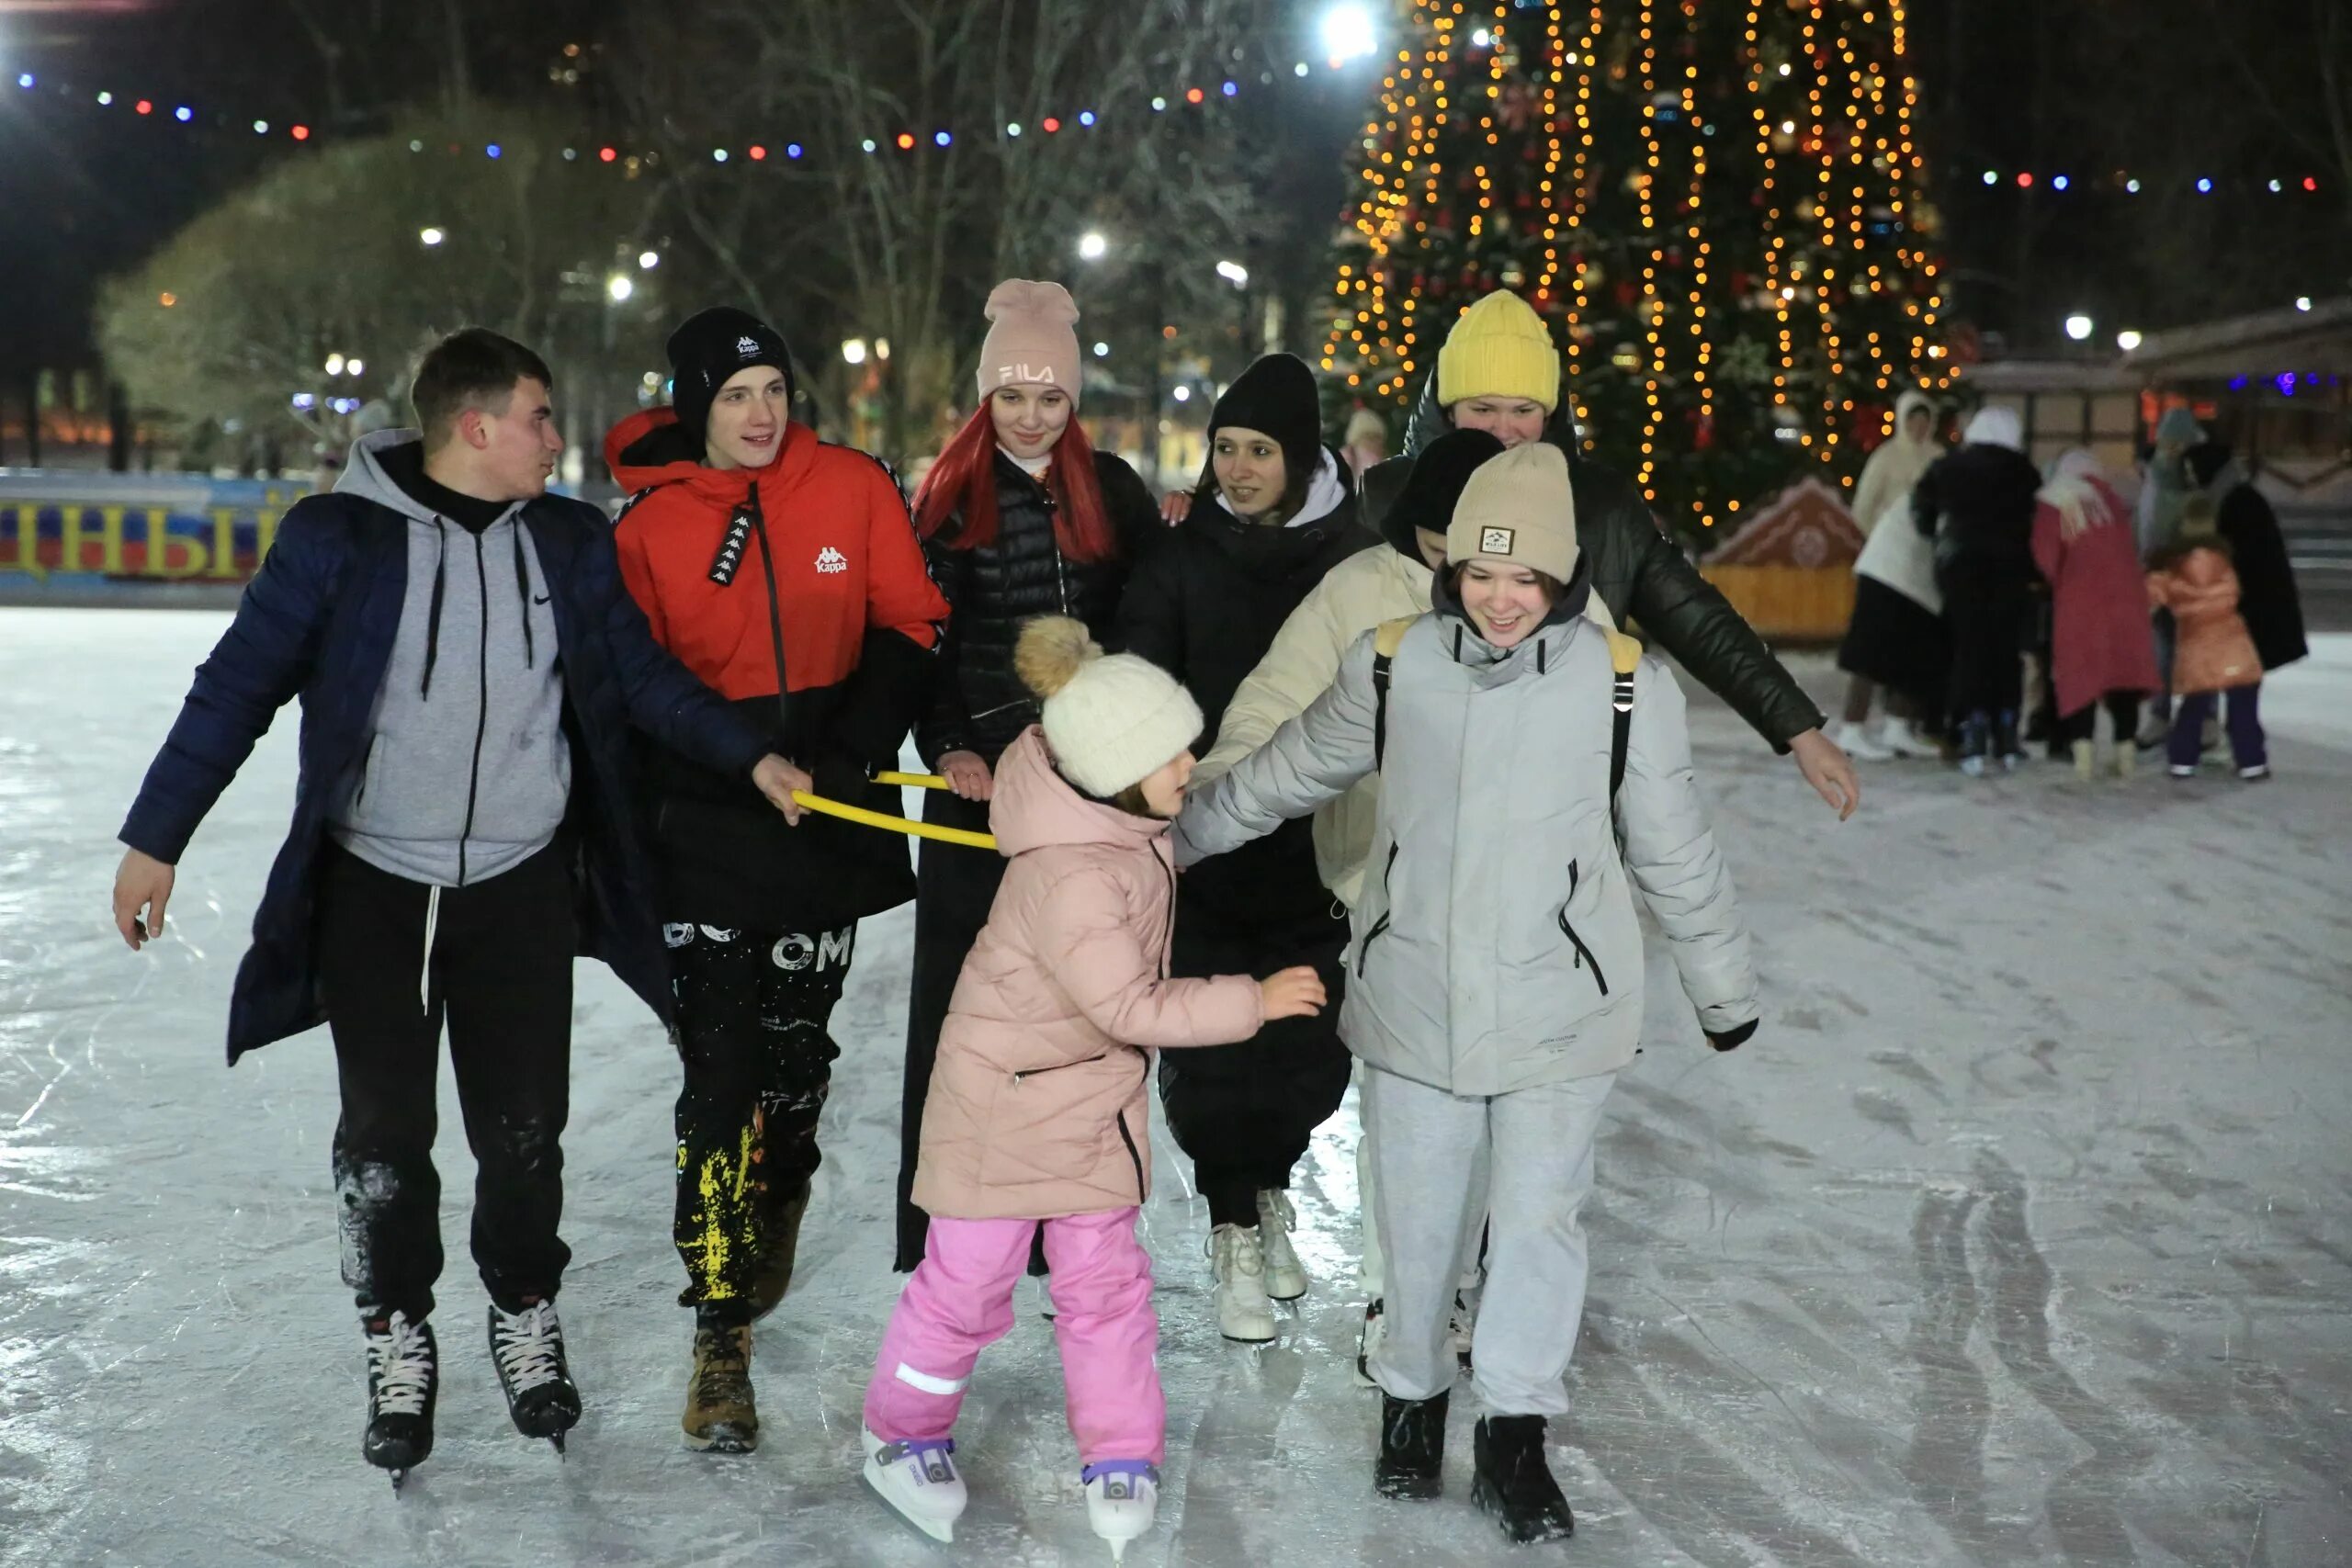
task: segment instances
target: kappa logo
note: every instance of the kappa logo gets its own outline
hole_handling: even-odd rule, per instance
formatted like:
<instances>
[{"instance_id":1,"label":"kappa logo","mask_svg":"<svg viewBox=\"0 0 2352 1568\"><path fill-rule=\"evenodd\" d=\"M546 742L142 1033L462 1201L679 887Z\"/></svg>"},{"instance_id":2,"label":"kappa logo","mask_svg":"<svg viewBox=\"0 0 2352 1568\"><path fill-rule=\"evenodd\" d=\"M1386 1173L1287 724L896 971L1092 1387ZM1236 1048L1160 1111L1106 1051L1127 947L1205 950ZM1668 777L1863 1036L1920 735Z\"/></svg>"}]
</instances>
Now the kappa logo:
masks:
<instances>
[{"instance_id":1,"label":"kappa logo","mask_svg":"<svg viewBox=\"0 0 2352 1568\"><path fill-rule=\"evenodd\" d=\"M835 547L829 546L822 549L816 558L815 567L820 573L831 574L846 572L848 569L848 561Z\"/></svg>"},{"instance_id":2,"label":"kappa logo","mask_svg":"<svg viewBox=\"0 0 2352 1568\"><path fill-rule=\"evenodd\" d=\"M1480 532L1479 553L1496 556L1508 556L1513 548L1516 530L1505 527L1487 527Z\"/></svg>"},{"instance_id":3,"label":"kappa logo","mask_svg":"<svg viewBox=\"0 0 2352 1568\"><path fill-rule=\"evenodd\" d=\"M739 355L748 358L757 355L761 351L759 344L752 338L748 335L739 336L736 347Z\"/></svg>"}]
</instances>

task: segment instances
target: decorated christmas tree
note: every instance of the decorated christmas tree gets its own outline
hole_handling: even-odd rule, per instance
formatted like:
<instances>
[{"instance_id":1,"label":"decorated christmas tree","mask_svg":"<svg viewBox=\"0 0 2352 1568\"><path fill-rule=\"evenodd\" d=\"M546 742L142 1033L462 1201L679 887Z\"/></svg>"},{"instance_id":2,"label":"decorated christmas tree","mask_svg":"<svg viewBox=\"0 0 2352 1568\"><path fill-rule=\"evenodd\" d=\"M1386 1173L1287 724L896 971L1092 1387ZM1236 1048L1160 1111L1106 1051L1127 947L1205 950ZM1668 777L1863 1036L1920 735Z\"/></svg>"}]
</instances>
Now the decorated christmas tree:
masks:
<instances>
[{"instance_id":1,"label":"decorated christmas tree","mask_svg":"<svg viewBox=\"0 0 2352 1568\"><path fill-rule=\"evenodd\" d=\"M1948 385L1932 213L1924 203L1903 8L1885 0L1414 0L1374 117L1365 127L1363 190L1336 273L1336 312L1322 363L1375 407L1415 396L1457 313L1498 287L1521 291L1554 329L1586 450L1635 477L1668 525L1698 540L1806 472L1849 486L1905 389Z\"/></svg>"}]
</instances>

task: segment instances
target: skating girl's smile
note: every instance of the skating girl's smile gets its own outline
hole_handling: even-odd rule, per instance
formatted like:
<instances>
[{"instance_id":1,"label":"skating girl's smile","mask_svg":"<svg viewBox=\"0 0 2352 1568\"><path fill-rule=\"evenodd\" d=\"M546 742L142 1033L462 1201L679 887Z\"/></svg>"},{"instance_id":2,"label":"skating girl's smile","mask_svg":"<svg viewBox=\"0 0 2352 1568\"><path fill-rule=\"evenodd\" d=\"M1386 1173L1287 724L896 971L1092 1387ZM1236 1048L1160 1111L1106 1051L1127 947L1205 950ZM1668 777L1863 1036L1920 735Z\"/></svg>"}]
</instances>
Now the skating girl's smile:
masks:
<instances>
[{"instance_id":1,"label":"skating girl's smile","mask_svg":"<svg viewBox=\"0 0 2352 1568\"><path fill-rule=\"evenodd\" d=\"M999 442L1014 458L1030 461L1044 457L1055 448L1068 425L1074 408L1066 390L1051 384L1025 383L999 388L990 397L988 405Z\"/></svg>"},{"instance_id":2,"label":"skating girl's smile","mask_svg":"<svg viewBox=\"0 0 2352 1568\"><path fill-rule=\"evenodd\" d=\"M788 418L788 390L785 374L772 367L753 366L737 373L722 385L708 412L706 438L706 461L710 468L725 470L764 468L776 456Z\"/></svg>"},{"instance_id":3,"label":"skating girl's smile","mask_svg":"<svg viewBox=\"0 0 2352 1568\"><path fill-rule=\"evenodd\" d=\"M1212 451L1212 469L1220 492L1235 516L1250 521L1261 519L1282 502L1289 478L1281 446L1272 435L1251 429L1228 426L1218 433Z\"/></svg>"},{"instance_id":4,"label":"skating girl's smile","mask_svg":"<svg viewBox=\"0 0 2352 1568\"><path fill-rule=\"evenodd\" d=\"M1555 599L1554 585L1532 569L1506 561L1475 558L1464 564L1456 581L1464 608L1483 638L1499 650L1515 647L1547 618Z\"/></svg>"},{"instance_id":5,"label":"skating girl's smile","mask_svg":"<svg viewBox=\"0 0 2352 1568\"><path fill-rule=\"evenodd\" d=\"M1543 404L1531 399L1496 396L1482 396L1466 399L1453 407L1453 417L1455 428L1481 430L1493 434L1509 449L1540 438L1548 414Z\"/></svg>"}]
</instances>

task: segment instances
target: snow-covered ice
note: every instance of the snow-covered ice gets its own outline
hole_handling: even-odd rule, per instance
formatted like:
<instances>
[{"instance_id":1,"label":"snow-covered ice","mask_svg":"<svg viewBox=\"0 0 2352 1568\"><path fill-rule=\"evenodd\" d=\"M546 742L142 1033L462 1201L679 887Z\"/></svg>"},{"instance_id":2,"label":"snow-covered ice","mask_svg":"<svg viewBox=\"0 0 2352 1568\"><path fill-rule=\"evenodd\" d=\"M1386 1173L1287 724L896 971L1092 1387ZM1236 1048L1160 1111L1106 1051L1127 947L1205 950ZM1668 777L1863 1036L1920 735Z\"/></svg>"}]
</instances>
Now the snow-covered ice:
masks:
<instances>
[{"instance_id":1,"label":"snow-covered ice","mask_svg":"<svg viewBox=\"0 0 2352 1568\"><path fill-rule=\"evenodd\" d=\"M2352 1553L2352 639L2335 638L2266 694L2279 778L2263 788L2152 776L2084 791L2063 768L1976 784L1919 766L1873 769L1864 814L1842 828L1720 706L1694 702L1698 757L1767 966L1767 1027L1730 1057L1708 1053L1654 955L1649 1049L1619 1092L1601 1145L1591 1300L1553 1459L1580 1517L1573 1543L1509 1554L1467 1503L1470 1400L1457 1402L1443 1503L1385 1503L1368 1486L1377 1397L1352 1387L1353 1106L1325 1128L1301 1174L1302 1251L1317 1283L1274 1347L1246 1349L1216 1336L1202 1259L1205 1216L1170 1156L1147 1223L1159 1269L1171 1448L1159 1528L1128 1554L1138 1564L1481 1564L1550 1557L1589 1564L2341 1563ZM588 1412L566 1461L511 1431L480 1340L481 1297L462 1248L471 1163L444 1084L445 1367L437 1450L399 1499L358 1458L363 1358L337 1266L327 1153L335 1098L323 1032L220 1067L226 990L289 798L294 714L285 715L190 849L161 947L130 955L105 918L119 818L221 617L218 613L0 611L0 1559L28 1563L1091 1563L1108 1560L1085 1526L1049 1332L1033 1309L982 1362L960 1440L975 1498L957 1545L936 1549L887 1516L856 1477L859 1396L898 1280L888 1270L909 918L872 921L836 1028L843 1045L795 1293L757 1335L763 1450L732 1461L685 1452L676 1427L690 1331L668 1238L674 1061L655 1023L599 965L582 965L566 1229L576 1256L563 1303Z\"/></svg>"}]
</instances>

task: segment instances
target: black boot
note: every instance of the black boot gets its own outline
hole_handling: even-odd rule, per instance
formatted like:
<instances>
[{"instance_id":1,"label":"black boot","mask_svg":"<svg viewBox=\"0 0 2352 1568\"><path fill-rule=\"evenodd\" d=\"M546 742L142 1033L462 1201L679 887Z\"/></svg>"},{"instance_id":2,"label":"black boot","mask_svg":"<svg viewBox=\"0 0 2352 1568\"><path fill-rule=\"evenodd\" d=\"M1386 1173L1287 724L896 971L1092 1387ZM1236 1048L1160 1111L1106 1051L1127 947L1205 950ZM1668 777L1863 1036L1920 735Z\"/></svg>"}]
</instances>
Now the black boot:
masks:
<instances>
[{"instance_id":1,"label":"black boot","mask_svg":"<svg viewBox=\"0 0 2352 1568\"><path fill-rule=\"evenodd\" d=\"M437 1351L429 1322L409 1323L404 1314L362 1319L368 1360L368 1416L363 1439L363 1457L371 1464L390 1472L396 1492L409 1471L430 1456L434 1440L433 1420L437 1393Z\"/></svg>"},{"instance_id":2,"label":"black boot","mask_svg":"<svg viewBox=\"0 0 2352 1568\"><path fill-rule=\"evenodd\" d=\"M1521 1543L1564 1539L1573 1534L1574 1523L1569 1506L1548 1469L1544 1454L1545 1419L1539 1416L1487 1416L1477 1423L1474 1438L1475 1472L1472 1499L1476 1506L1498 1518L1507 1540Z\"/></svg>"},{"instance_id":3,"label":"black boot","mask_svg":"<svg viewBox=\"0 0 2352 1568\"><path fill-rule=\"evenodd\" d=\"M524 1436L549 1440L561 1453L566 1435L581 1416L581 1397L570 1375L560 1324L552 1300L542 1300L511 1314L492 1303L488 1317L490 1347L514 1425Z\"/></svg>"},{"instance_id":4,"label":"black boot","mask_svg":"<svg viewBox=\"0 0 2352 1568\"><path fill-rule=\"evenodd\" d=\"M1429 1399L1418 1401L1398 1399L1384 1393L1380 1451L1375 1471L1375 1489L1381 1495L1401 1499L1432 1499L1441 1495L1444 1437L1449 1394L1442 1392Z\"/></svg>"},{"instance_id":5,"label":"black boot","mask_svg":"<svg viewBox=\"0 0 2352 1568\"><path fill-rule=\"evenodd\" d=\"M2017 715L2014 710L2003 710L1996 716L1994 726L1994 751L2005 768L2013 771L2027 760L2027 754L2019 739Z\"/></svg>"}]
</instances>

